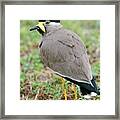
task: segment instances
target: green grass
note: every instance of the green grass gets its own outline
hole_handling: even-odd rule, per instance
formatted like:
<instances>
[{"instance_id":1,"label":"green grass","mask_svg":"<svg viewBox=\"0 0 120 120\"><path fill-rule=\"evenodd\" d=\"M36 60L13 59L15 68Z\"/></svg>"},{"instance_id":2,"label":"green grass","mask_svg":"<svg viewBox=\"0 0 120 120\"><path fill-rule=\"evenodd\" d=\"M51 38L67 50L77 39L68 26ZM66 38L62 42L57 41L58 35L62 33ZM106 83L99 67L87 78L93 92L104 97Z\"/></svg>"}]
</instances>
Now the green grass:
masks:
<instances>
[{"instance_id":1,"label":"green grass","mask_svg":"<svg viewBox=\"0 0 120 120\"><path fill-rule=\"evenodd\" d=\"M20 77L20 95L21 99L41 99L39 100L48 99L59 100L64 99L62 84L61 79L59 76L52 74L49 70L45 70L41 58L38 47L39 41L40 43L41 35L37 32L30 32L29 29L37 24L37 21L27 20L23 20L21 21L20 22L20 64L21 68ZM61 24L66 28L73 31L79 35L81 39L85 44L89 56L93 74L97 76L97 80L99 83L100 73L100 60L99 56L100 42L100 22L95 20L85 20L77 21L75 20L71 21L67 21L63 20L65 21L61 21ZM70 100L74 99L74 96L72 88L72 84L67 81L65 81L65 87L67 91L67 96ZM77 86L77 93L78 99L82 99L82 98L79 94L79 89ZM94 99L99 99L99 97L98 97Z\"/></svg>"}]
</instances>

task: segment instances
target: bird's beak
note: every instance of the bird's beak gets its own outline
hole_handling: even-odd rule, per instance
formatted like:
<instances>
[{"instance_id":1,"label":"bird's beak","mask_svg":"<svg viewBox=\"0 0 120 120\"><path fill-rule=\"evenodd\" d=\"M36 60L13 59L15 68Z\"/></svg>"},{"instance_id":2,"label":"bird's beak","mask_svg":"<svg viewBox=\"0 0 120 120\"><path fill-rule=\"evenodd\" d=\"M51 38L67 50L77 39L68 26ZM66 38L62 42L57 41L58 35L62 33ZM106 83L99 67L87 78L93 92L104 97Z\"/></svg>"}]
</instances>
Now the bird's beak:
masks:
<instances>
[{"instance_id":1,"label":"bird's beak","mask_svg":"<svg viewBox=\"0 0 120 120\"><path fill-rule=\"evenodd\" d=\"M44 24L46 22L39 22L38 25L37 25L34 27L30 28L30 31L37 30L38 30L38 32L42 34L46 32Z\"/></svg>"},{"instance_id":2,"label":"bird's beak","mask_svg":"<svg viewBox=\"0 0 120 120\"><path fill-rule=\"evenodd\" d=\"M38 26L33 26L35 27L30 28L30 31L37 30L38 28Z\"/></svg>"}]
</instances>

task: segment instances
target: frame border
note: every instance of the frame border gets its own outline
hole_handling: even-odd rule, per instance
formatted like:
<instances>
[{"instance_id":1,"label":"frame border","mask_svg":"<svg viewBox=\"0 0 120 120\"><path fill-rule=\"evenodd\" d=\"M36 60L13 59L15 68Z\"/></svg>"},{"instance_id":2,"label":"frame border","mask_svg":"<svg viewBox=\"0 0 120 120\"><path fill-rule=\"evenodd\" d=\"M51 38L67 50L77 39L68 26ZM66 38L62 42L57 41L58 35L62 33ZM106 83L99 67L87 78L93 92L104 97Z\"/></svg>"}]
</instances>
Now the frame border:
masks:
<instances>
[{"instance_id":1,"label":"frame border","mask_svg":"<svg viewBox=\"0 0 120 120\"><path fill-rule=\"evenodd\" d=\"M0 88L1 86L0 93L0 119L114 119L119 120L120 118L120 107L119 103L120 97L119 99L120 94L119 89L119 83L120 78L119 73L120 66L119 62L120 58L119 52L120 52L119 44L120 34L119 27L120 29L120 1L118 0L97 0L99 1L93 0L81 0L75 1L71 0L61 1L50 1L47 0L43 1L2 1L1 4L0 8L1 14L0 22L1 24L0 30L1 30L0 34L1 38L0 45L0 66ZM5 5L79 5L77 4L82 5L115 5L115 89L115 115L5 115Z\"/></svg>"}]
</instances>

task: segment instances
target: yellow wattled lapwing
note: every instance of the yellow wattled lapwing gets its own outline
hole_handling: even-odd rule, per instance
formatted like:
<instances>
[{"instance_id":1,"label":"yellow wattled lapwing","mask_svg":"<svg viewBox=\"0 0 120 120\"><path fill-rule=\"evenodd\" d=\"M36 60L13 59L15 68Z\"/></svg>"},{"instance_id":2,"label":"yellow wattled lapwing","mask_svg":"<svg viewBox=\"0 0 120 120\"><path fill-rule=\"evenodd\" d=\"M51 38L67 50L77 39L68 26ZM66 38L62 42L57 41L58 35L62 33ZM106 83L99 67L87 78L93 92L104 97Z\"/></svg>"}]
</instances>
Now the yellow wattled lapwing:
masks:
<instances>
[{"instance_id":1,"label":"yellow wattled lapwing","mask_svg":"<svg viewBox=\"0 0 120 120\"><path fill-rule=\"evenodd\" d=\"M34 27L30 29L31 30L29 31L36 30L41 34L42 34L42 39L39 46L40 50L40 55L41 53L42 60L45 65L46 66L53 70L56 74L69 81L79 86L80 86L80 90L82 95L88 95L88 94L92 96L93 94L95 95L99 95L100 93L98 89L95 81L95 77L92 76L91 68L88 57L86 48L78 35L66 29L64 29L60 23L60 20L39 20L39 24ZM65 94L65 99L67 99L66 96Z\"/></svg>"}]
</instances>

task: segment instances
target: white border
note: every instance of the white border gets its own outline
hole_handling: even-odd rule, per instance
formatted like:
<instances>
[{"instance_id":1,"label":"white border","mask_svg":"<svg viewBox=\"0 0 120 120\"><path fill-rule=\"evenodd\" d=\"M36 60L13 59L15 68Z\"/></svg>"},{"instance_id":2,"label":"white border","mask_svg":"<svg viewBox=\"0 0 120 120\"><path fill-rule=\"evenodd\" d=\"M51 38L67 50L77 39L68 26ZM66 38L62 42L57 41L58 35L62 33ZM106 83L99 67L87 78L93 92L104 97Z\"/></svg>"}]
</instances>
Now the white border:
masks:
<instances>
[{"instance_id":1,"label":"white border","mask_svg":"<svg viewBox=\"0 0 120 120\"><path fill-rule=\"evenodd\" d=\"M70 6L62 5L5 5L5 115L115 115L115 6L113 5L68 5ZM101 26L100 33L101 33L100 37L101 65L101 69L100 67L101 73L100 72L101 80L101 100L95 101L49 101L20 101L19 98L20 89L19 88L19 76L20 68L19 64L20 56L20 51L19 53L20 47L20 20L46 19L75 20L100 20Z\"/></svg>"}]
</instances>

